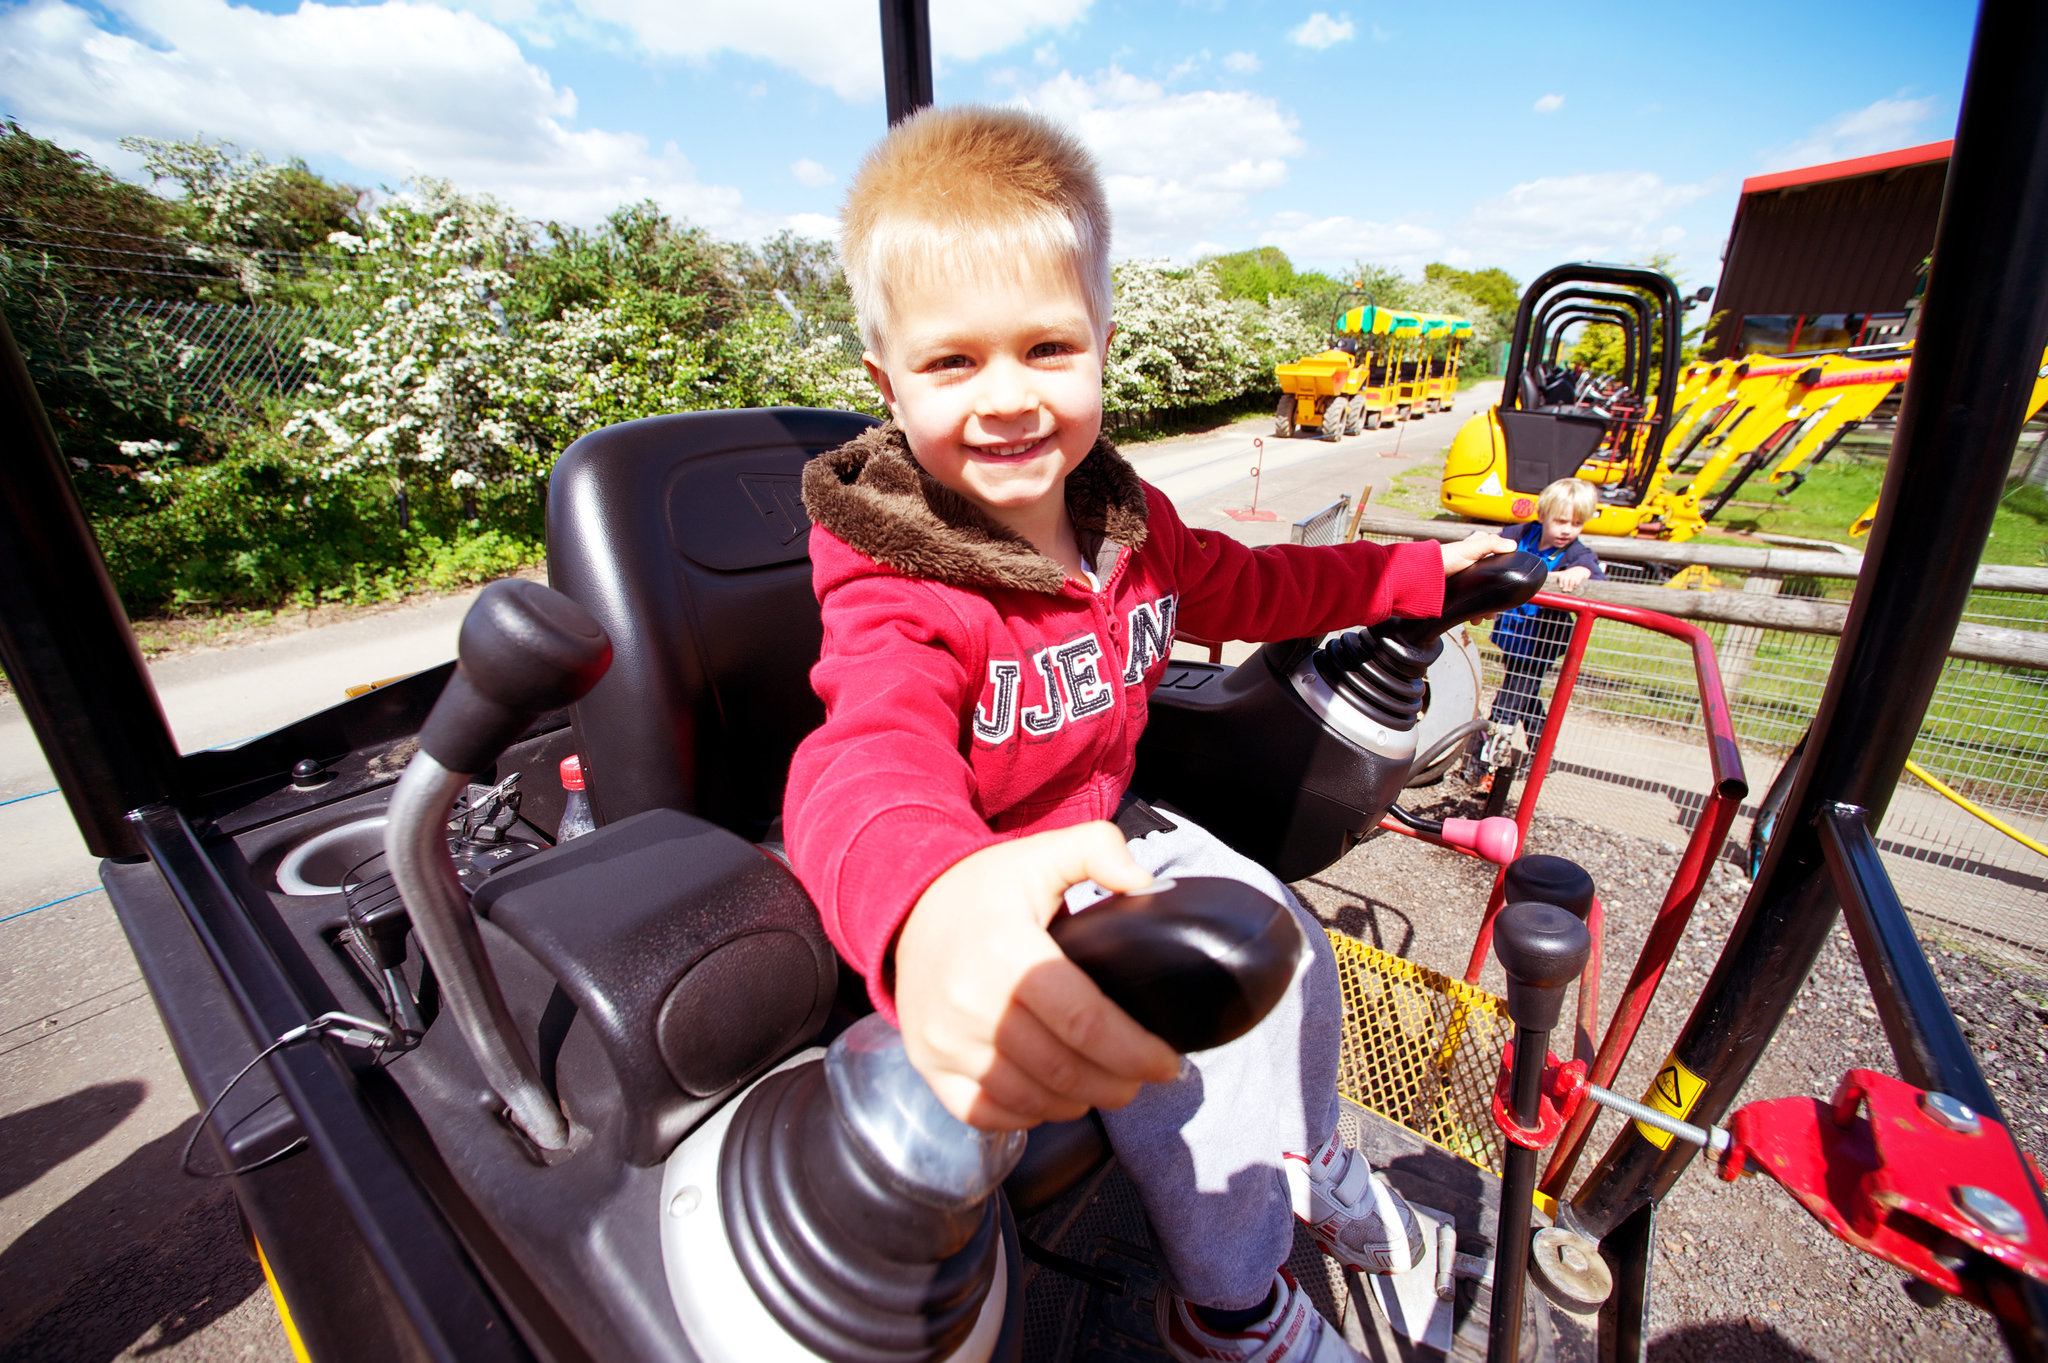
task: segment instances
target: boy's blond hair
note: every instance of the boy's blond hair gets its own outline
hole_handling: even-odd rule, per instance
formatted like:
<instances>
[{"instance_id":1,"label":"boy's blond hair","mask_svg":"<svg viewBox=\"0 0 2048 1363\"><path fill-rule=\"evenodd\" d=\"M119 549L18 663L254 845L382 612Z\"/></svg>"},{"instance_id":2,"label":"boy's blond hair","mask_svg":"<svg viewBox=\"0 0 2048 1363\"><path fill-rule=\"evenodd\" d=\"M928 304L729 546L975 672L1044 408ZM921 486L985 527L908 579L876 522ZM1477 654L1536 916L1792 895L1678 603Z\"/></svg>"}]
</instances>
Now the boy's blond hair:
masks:
<instances>
[{"instance_id":1,"label":"boy's blond hair","mask_svg":"<svg viewBox=\"0 0 2048 1363\"><path fill-rule=\"evenodd\" d=\"M893 313L891 287L916 281L996 275L1019 278L1030 268L1050 266L1070 272L1081 289L1098 336L1106 336L1113 307L1109 265L1110 216L1094 160L1074 136L1040 115L1020 110L961 106L926 108L896 126L865 158L850 187L842 213L841 252L863 342L880 356Z\"/></svg>"},{"instance_id":2,"label":"boy's blond hair","mask_svg":"<svg viewBox=\"0 0 2048 1363\"><path fill-rule=\"evenodd\" d=\"M1598 492L1594 485L1582 479L1571 477L1557 480L1548 485L1539 496L1537 507L1537 519L1546 521L1556 514L1564 511L1578 524L1582 525L1592 517L1598 508Z\"/></svg>"}]
</instances>

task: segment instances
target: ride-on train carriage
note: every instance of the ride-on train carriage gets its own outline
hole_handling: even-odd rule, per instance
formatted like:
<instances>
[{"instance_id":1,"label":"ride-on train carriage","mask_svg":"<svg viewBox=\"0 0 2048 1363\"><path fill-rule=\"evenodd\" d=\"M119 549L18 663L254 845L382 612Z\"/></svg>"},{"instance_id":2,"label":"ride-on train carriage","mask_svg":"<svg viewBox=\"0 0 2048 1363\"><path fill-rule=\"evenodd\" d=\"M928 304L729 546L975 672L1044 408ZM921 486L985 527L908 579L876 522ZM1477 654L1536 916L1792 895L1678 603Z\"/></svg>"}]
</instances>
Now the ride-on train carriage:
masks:
<instances>
[{"instance_id":1,"label":"ride-on train carriage","mask_svg":"<svg viewBox=\"0 0 2048 1363\"><path fill-rule=\"evenodd\" d=\"M318 1359L887 1359L1148 1358L1154 1275L1143 1224L1090 1119L1041 1128L1020 1145L948 1124L843 976L779 850L773 820L788 754L818 712L803 679L817 642L796 469L865 419L809 410L683 414L594 432L565 454L550 488L550 589L512 582L488 588L464 625L460 658L226 751L177 755L11 339L2 354L9 457L0 463L0 652L113 897L300 1349ZM1581 1179L1538 1157L1619 1096L1548 1054L1562 993L1594 944L1597 892L1570 864L1523 858L1472 914L1508 971L1505 1002L1405 963L1347 952L1353 1040L1414 1065L1346 1110L1346 1127L1438 1225L1426 1271L1365 1284L1311 1279L1325 1313L1380 1356L1642 1357L1659 1199L1702 1147L1726 1174L1767 1172L1844 1239L1996 1314L2017 1357L2048 1356L2048 1215L1878 864L1871 838L1925 707L2000 491L2024 396L1997 376L2048 337L2048 15L1994 0L1981 17L1919 342L1878 524L1835 670L1753 893L1667 1062L1676 1096L1648 1101ZM1443 618L1270 647L1235 669L1176 663L1157 693L1137 780L1290 879L1314 872L1375 827L1431 752L1417 747L1442 632L1540 587L1527 561L1507 557L1454 579ZM1302 946L1288 918L1247 895L1192 880L1064 919L1059 940L1137 1019L1188 1050L1255 1022ZM1902 1077L1852 1072L1834 1103L1755 1102L1721 1124L1841 909L1855 935ZM551 848L555 763L582 754L599 828ZM1701 650L1702 703L1725 801L1740 800L1739 762ZM1409 830L1508 859L1511 838L1448 823ZM930 51L914 22L890 53ZM1689 873L1719 844L1708 819Z\"/></svg>"}]
</instances>

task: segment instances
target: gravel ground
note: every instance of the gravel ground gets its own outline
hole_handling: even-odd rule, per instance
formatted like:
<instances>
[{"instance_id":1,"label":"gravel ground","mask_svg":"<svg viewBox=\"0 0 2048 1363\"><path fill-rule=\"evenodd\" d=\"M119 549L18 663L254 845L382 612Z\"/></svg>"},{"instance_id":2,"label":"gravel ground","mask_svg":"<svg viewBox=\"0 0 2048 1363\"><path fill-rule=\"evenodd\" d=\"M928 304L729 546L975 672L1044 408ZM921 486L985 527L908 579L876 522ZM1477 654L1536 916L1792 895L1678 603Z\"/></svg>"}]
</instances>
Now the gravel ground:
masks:
<instances>
[{"instance_id":1,"label":"gravel ground","mask_svg":"<svg viewBox=\"0 0 2048 1363\"><path fill-rule=\"evenodd\" d=\"M1838 1242L1776 1185L1760 1177L1729 1185L1696 1161L1663 1202L1653 1283L1650 1358L1662 1363L1733 1359L1778 1360L2004 1359L2008 1355L1989 1316L1960 1301L1923 1311L1904 1296L1901 1272ZM1294 887L1327 922L1378 946L1457 976L1462 973L1491 881L1491 867L1404 837L1382 834L1321 875ZM2048 983L1929 939L1932 961L2025 1150L2048 1164ZM1827 1098L1850 1067L1897 1073L1847 932L1838 925L1788 1016L1738 1101L1804 1094ZM1601 987L1604 1017L1624 984L1676 866L1685 831L1674 824L1670 841L1652 841L1539 814L1526 850L1570 857L1593 874L1608 918ZM1641 1094L1701 990L1750 887L1745 877L1725 862L1717 867L1614 1089ZM1588 1170L1622 1123L1604 1114L1578 1168ZM1455 812L1449 784L1407 802L1432 814ZM1499 964L1489 960L1481 985L1501 992Z\"/></svg>"}]
</instances>

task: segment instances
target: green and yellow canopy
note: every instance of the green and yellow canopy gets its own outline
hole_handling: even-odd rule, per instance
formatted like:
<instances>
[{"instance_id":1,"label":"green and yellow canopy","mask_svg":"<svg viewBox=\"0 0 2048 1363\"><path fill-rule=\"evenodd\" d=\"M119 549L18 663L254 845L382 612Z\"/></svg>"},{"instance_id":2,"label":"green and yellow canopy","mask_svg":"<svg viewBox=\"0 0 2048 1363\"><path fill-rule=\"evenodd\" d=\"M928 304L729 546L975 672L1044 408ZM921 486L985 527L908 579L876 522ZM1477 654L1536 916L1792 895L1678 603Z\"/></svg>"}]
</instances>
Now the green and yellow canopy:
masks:
<instances>
[{"instance_id":1,"label":"green and yellow canopy","mask_svg":"<svg viewBox=\"0 0 2048 1363\"><path fill-rule=\"evenodd\" d=\"M1395 339L1469 339L1472 334L1471 322L1463 318L1417 313L1370 305L1365 305L1345 312L1339 320L1339 331L1345 334L1390 336Z\"/></svg>"}]
</instances>

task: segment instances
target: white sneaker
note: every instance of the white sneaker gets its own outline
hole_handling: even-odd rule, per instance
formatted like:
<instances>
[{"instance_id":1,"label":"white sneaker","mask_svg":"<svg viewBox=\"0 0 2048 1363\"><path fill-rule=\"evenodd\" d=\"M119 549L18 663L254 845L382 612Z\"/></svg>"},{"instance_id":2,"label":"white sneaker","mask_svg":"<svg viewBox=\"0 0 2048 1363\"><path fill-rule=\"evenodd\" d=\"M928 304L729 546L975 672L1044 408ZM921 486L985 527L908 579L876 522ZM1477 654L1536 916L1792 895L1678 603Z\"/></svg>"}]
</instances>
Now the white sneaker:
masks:
<instances>
[{"instance_id":1,"label":"white sneaker","mask_svg":"<svg viewBox=\"0 0 2048 1363\"><path fill-rule=\"evenodd\" d=\"M1420 1223L1402 1196L1379 1174L1374 1173L1365 1157L1345 1146L1335 1132L1312 1157L1288 1153L1282 1159L1294 1210L1320 1248L1338 1263L1361 1272L1382 1274L1407 1272L1425 1258L1424 1234Z\"/></svg>"},{"instance_id":2,"label":"white sneaker","mask_svg":"<svg viewBox=\"0 0 2048 1363\"><path fill-rule=\"evenodd\" d=\"M1240 1332L1216 1332L1199 1322L1181 1297L1162 1286L1156 1298L1155 1325L1160 1343L1180 1363L1363 1363L1362 1359L1335 1328L1328 1324L1284 1267L1276 1272L1276 1303L1266 1317Z\"/></svg>"}]
</instances>

